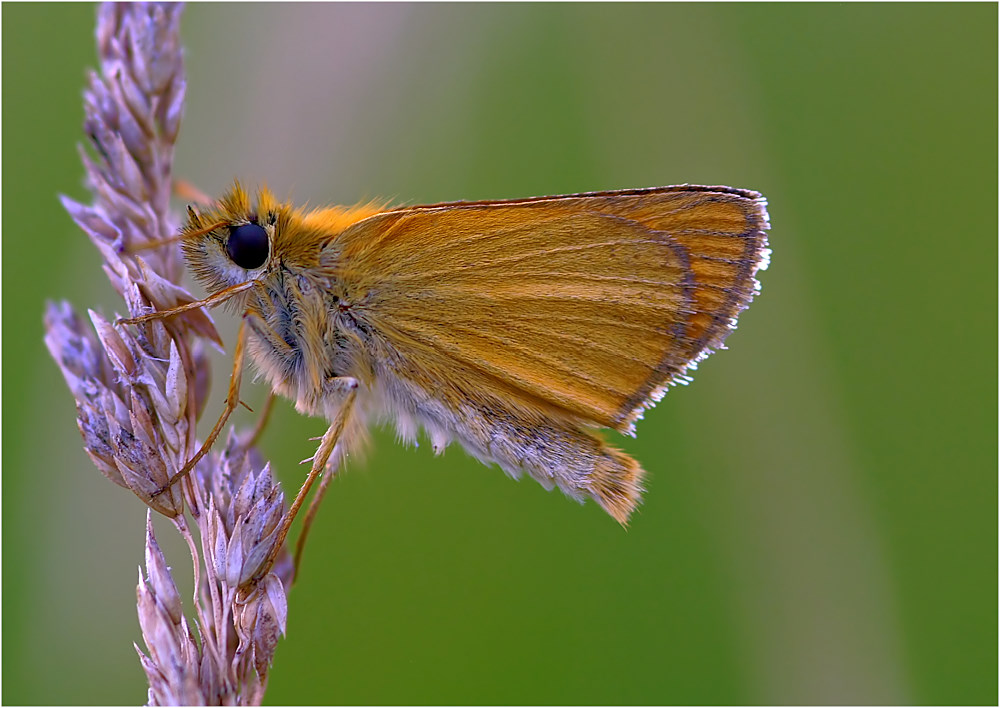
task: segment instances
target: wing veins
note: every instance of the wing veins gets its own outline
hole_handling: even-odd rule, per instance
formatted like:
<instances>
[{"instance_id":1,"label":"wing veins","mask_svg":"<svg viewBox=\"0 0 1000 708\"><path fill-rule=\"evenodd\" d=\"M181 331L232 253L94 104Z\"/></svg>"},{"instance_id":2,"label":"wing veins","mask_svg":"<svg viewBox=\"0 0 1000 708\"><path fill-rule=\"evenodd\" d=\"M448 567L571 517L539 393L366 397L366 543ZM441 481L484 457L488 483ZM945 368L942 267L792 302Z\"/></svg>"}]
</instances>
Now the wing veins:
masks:
<instances>
[{"instance_id":1,"label":"wing veins","mask_svg":"<svg viewBox=\"0 0 1000 708\"><path fill-rule=\"evenodd\" d=\"M556 330L538 327L522 322L532 333L542 336L555 338L581 345L612 355L650 369L654 368L646 361L623 351L619 348L613 348L587 338ZM481 336L488 337L486 330L476 327L472 324L463 324L451 322L449 326L480 334ZM440 319L416 315L408 318L412 321L419 321L431 323L441 323ZM643 331L651 331L661 334L654 328L643 327ZM593 318L586 318L586 323L594 323Z\"/></svg>"},{"instance_id":2,"label":"wing veins","mask_svg":"<svg viewBox=\"0 0 1000 708\"><path fill-rule=\"evenodd\" d=\"M579 251L592 248L620 245L653 244L659 244L659 241L652 239L630 239L624 240L607 241L543 249L525 252L509 256L491 259L489 267L512 263L523 260L561 252ZM484 268L482 264L476 263L431 272L425 271L408 275L395 275L393 280L402 281L426 278L433 275L452 275L458 271L471 270L480 270Z\"/></svg>"},{"instance_id":3,"label":"wing veins","mask_svg":"<svg viewBox=\"0 0 1000 708\"><path fill-rule=\"evenodd\" d=\"M502 346L513 349L523 356L523 360L539 362L566 375L570 379L578 379L586 381L592 386L600 390L610 390L608 381L600 381L591 376L569 368L558 361L545 356L540 353L515 342L504 341L501 337L459 326L457 328ZM412 337L440 347L459 360L478 369L508 381L518 382L523 381L503 368L482 357L470 356L453 344L448 344L438 336L422 337L411 329L403 328ZM518 387L534 395L539 395L523 385ZM626 396L628 392L614 391L618 396ZM572 395L564 397L572 399Z\"/></svg>"}]
</instances>

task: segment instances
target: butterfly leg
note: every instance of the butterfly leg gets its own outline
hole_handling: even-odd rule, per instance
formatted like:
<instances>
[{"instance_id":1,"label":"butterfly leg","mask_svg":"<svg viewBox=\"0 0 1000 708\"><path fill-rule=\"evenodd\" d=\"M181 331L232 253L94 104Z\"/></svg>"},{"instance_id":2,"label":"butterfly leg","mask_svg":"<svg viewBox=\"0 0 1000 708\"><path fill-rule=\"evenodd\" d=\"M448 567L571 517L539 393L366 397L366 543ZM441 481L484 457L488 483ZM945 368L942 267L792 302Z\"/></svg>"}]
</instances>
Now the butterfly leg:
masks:
<instances>
[{"instance_id":1,"label":"butterfly leg","mask_svg":"<svg viewBox=\"0 0 1000 708\"><path fill-rule=\"evenodd\" d=\"M318 449L312 460L312 467L290 508L285 515L271 550L262 566L263 572L269 570L281 548L293 522L311 488L319 476L322 475L349 421L356 398L358 381L350 377L338 377L328 381L327 386L330 390L338 390L346 395L334 419L322 438ZM307 511L302 532L297 544L295 556L295 577L297 577L302 550L313 518L327 480L325 478L320 490ZM333 476L332 470L327 479Z\"/></svg>"},{"instance_id":2,"label":"butterfly leg","mask_svg":"<svg viewBox=\"0 0 1000 708\"><path fill-rule=\"evenodd\" d=\"M296 542L296 547L294 557L294 566L296 570L296 578L307 538L313 521L317 513L331 480L335 477L339 467L340 459L335 459L327 472L321 479L319 488L311 501L303 520L302 530ZM354 391L357 386L357 381L349 377L339 377L328 380L327 387L330 391L347 392L353 406ZM341 428L341 435L349 420L345 418Z\"/></svg>"},{"instance_id":3,"label":"butterfly leg","mask_svg":"<svg viewBox=\"0 0 1000 708\"><path fill-rule=\"evenodd\" d=\"M153 497L158 496L174 485L178 481L184 478L207 453L217 439L229 417L239 404L239 393L242 377L244 354L247 336L246 320L245 317L240 326L234 353L234 363L225 406L222 413L198 452L176 473L169 480L162 488L153 493Z\"/></svg>"},{"instance_id":4,"label":"butterfly leg","mask_svg":"<svg viewBox=\"0 0 1000 708\"><path fill-rule=\"evenodd\" d=\"M123 325L136 324L157 319L163 319L203 307L208 308L221 304L236 295L247 290L257 287L256 281L252 280L227 287L202 300L194 301L164 310L154 311L147 314L129 318L121 318L115 321L117 325Z\"/></svg>"}]
</instances>

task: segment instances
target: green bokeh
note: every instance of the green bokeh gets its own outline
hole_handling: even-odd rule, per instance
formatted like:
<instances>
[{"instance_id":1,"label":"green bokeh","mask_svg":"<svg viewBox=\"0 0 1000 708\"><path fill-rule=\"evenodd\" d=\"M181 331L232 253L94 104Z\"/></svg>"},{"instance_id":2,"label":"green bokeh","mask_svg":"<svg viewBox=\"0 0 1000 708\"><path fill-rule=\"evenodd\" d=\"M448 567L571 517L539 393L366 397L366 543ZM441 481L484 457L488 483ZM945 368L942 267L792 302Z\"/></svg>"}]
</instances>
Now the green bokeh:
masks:
<instances>
[{"instance_id":1,"label":"green bokeh","mask_svg":"<svg viewBox=\"0 0 1000 708\"><path fill-rule=\"evenodd\" d=\"M671 392L624 445L651 471L646 502L626 533L591 504L581 507L528 481L512 482L453 448L442 458L400 446L382 431L367 464L353 466L334 484L314 532L268 691L269 703L920 703L997 704L997 5L222 5L191 5L184 18L190 96L175 171L215 194L235 175L313 204L385 196L406 202L505 197L688 182L752 187L769 197L774 261L727 352L705 361L692 386ZM142 561L143 507L98 475L81 450L70 397L42 343L43 301L68 298L78 309L122 310L100 272L98 255L60 207L57 193L86 199L78 157L85 67L94 66L92 5L3 5L3 703L112 704L144 701L145 684L130 642L140 640L134 607L136 568ZM284 405L262 443L283 479L294 488L322 421L302 419ZM164 523L157 526L174 566L183 574L186 559Z\"/></svg>"}]
</instances>

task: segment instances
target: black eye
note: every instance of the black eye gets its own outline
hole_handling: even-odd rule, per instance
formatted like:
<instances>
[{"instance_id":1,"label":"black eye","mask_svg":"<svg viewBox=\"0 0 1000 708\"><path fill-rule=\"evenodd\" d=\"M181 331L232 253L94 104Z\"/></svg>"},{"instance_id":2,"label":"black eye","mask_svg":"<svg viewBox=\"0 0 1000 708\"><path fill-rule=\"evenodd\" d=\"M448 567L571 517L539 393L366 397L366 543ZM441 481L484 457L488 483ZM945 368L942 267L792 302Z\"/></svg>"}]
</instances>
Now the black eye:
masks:
<instances>
[{"instance_id":1,"label":"black eye","mask_svg":"<svg viewBox=\"0 0 1000 708\"><path fill-rule=\"evenodd\" d=\"M249 223L232 228L226 246L227 254L234 263L244 269L255 269L264 264L268 255L268 239L265 230L259 225L255 223Z\"/></svg>"}]
</instances>

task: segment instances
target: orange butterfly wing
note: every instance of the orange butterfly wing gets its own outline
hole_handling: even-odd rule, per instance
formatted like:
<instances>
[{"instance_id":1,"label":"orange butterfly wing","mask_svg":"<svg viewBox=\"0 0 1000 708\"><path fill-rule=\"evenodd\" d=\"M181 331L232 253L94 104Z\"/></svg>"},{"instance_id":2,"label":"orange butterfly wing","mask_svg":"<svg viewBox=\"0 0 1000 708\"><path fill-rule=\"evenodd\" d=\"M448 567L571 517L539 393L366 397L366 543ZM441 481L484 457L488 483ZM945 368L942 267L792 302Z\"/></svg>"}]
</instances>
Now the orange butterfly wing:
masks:
<instances>
[{"instance_id":1,"label":"orange butterfly wing","mask_svg":"<svg viewBox=\"0 0 1000 708\"><path fill-rule=\"evenodd\" d=\"M375 330L394 333L396 343L408 342L420 351L419 359L446 376L434 385L444 385L460 366L470 386L501 386L595 424L631 433L635 419L693 364L720 346L758 289L755 272L767 264L767 215L761 195L741 189L681 186L508 201L445 204L386 212L359 222L342 234L339 271L348 289L371 298L364 309Z\"/></svg>"}]
</instances>

